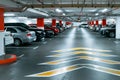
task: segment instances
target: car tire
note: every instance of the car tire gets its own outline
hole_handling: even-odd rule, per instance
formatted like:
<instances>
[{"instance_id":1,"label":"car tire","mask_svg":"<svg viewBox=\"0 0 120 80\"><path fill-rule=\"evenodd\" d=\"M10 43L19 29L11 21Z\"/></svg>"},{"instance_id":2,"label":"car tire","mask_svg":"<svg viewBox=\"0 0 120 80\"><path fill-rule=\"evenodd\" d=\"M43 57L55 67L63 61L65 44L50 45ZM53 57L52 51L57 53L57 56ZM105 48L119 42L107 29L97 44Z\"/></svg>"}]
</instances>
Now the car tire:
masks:
<instances>
[{"instance_id":1,"label":"car tire","mask_svg":"<svg viewBox=\"0 0 120 80\"><path fill-rule=\"evenodd\" d=\"M14 45L16 46L20 46L22 43L20 39L14 39Z\"/></svg>"},{"instance_id":2,"label":"car tire","mask_svg":"<svg viewBox=\"0 0 120 80\"><path fill-rule=\"evenodd\" d=\"M115 33L114 32L110 32L109 35L112 39L113 38L115 37Z\"/></svg>"}]
</instances>

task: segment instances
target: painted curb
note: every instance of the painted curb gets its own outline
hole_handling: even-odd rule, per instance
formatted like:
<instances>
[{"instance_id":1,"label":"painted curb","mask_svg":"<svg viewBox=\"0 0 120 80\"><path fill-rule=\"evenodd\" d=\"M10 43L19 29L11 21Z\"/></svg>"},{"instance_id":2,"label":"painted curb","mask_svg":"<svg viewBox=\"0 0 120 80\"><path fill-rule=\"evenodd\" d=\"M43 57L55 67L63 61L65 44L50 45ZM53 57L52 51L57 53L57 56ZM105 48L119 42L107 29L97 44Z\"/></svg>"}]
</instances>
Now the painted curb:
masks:
<instances>
[{"instance_id":1,"label":"painted curb","mask_svg":"<svg viewBox=\"0 0 120 80\"><path fill-rule=\"evenodd\" d=\"M7 64L15 62L17 59L16 55L12 54L8 54L10 55L10 58L4 59L0 59L0 65L5 64ZM6 56L6 55L5 54L5 56Z\"/></svg>"}]
</instances>

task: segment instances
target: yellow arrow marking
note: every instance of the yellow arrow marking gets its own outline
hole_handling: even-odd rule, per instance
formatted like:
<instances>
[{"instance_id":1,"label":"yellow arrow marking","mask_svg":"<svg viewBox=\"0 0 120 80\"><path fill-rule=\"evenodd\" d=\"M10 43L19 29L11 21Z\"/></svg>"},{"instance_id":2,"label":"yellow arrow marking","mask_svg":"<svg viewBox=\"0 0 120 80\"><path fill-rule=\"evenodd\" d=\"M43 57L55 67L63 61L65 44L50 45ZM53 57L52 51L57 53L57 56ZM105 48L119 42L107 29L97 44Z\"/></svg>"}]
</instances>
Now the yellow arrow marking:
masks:
<instances>
[{"instance_id":1,"label":"yellow arrow marking","mask_svg":"<svg viewBox=\"0 0 120 80\"><path fill-rule=\"evenodd\" d=\"M120 70L116 69L109 68L101 66L90 64L77 64L75 65L69 66L56 69L55 69L48 71L43 72L30 75L24 76L27 77L50 77L65 73L69 72L83 68L93 69L91 70L93 70L102 72L114 75L119 76L120 76Z\"/></svg>"},{"instance_id":2,"label":"yellow arrow marking","mask_svg":"<svg viewBox=\"0 0 120 80\"><path fill-rule=\"evenodd\" d=\"M110 50L104 50L98 49L86 48L73 48L69 49L66 49L53 51L54 52L64 52L69 51L82 50L87 50L99 52L113 52Z\"/></svg>"},{"instance_id":3,"label":"yellow arrow marking","mask_svg":"<svg viewBox=\"0 0 120 80\"><path fill-rule=\"evenodd\" d=\"M80 56L80 59L83 59L88 60L101 62L109 64L120 64L120 62L119 61L107 60L99 58L97 58L86 56Z\"/></svg>"},{"instance_id":4,"label":"yellow arrow marking","mask_svg":"<svg viewBox=\"0 0 120 80\"><path fill-rule=\"evenodd\" d=\"M86 56L76 56L78 57L74 57L65 59L56 60L43 63L40 63L40 65L57 65L58 64L70 62L82 59L87 60L95 61L104 63L109 64L120 64L120 62L119 61L107 60L99 58L92 57ZM38 65L39 65L39 64L38 63Z\"/></svg>"},{"instance_id":5,"label":"yellow arrow marking","mask_svg":"<svg viewBox=\"0 0 120 80\"><path fill-rule=\"evenodd\" d=\"M76 52L71 52L67 53L67 52L60 54L50 55L47 57L58 57L69 56L82 54L86 54L98 56L106 56L104 57L116 56L114 55L107 54L94 52L82 51L74 51Z\"/></svg>"},{"instance_id":6,"label":"yellow arrow marking","mask_svg":"<svg viewBox=\"0 0 120 80\"><path fill-rule=\"evenodd\" d=\"M86 68L93 69L94 70L103 72L111 74L118 76L120 76L120 70L116 69L109 68L96 65L88 64L87 66L86 64Z\"/></svg>"},{"instance_id":7,"label":"yellow arrow marking","mask_svg":"<svg viewBox=\"0 0 120 80\"><path fill-rule=\"evenodd\" d=\"M28 77L49 77L54 76L60 74L61 74L72 71L82 68L83 67L79 67L78 63L77 65L74 65L60 68L52 70L39 73L31 75L25 76Z\"/></svg>"}]
</instances>

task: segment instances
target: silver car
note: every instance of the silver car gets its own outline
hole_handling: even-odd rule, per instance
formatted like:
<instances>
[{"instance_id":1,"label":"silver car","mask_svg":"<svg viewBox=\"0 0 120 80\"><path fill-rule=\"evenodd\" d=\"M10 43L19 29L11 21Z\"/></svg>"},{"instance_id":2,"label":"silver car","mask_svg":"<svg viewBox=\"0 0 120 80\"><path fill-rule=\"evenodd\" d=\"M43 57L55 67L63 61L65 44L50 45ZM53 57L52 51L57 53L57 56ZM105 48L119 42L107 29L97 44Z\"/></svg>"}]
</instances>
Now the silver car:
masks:
<instances>
[{"instance_id":1,"label":"silver car","mask_svg":"<svg viewBox=\"0 0 120 80\"><path fill-rule=\"evenodd\" d=\"M16 46L20 46L22 44L26 43L30 43L36 40L36 36L34 31L30 31L26 29L19 26L5 26L5 30L8 31L10 31L12 33L14 40L14 45Z\"/></svg>"}]
</instances>

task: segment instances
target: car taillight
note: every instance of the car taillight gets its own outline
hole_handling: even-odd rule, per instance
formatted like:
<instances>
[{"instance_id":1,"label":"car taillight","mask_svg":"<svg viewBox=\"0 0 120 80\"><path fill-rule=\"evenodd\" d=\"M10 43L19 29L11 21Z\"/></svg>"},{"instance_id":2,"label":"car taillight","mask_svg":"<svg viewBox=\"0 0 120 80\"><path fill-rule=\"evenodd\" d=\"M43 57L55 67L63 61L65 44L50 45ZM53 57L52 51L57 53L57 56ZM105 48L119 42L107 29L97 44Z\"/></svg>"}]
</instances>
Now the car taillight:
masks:
<instances>
[{"instance_id":1,"label":"car taillight","mask_svg":"<svg viewBox=\"0 0 120 80\"><path fill-rule=\"evenodd\" d=\"M30 37L32 35L29 33L27 33L27 37Z\"/></svg>"}]
</instances>

